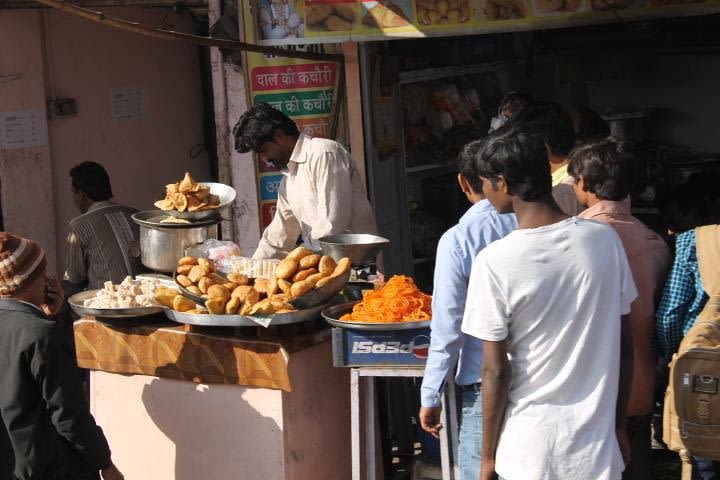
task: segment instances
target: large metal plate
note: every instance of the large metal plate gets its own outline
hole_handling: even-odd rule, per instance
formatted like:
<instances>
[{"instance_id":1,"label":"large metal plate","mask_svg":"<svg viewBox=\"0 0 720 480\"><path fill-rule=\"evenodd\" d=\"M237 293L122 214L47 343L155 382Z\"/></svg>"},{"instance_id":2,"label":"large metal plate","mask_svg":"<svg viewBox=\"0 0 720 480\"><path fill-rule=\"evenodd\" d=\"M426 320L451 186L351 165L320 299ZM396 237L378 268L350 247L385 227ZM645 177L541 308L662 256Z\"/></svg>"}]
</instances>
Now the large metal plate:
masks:
<instances>
[{"instance_id":1,"label":"large metal plate","mask_svg":"<svg viewBox=\"0 0 720 480\"><path fill-rule=\"evenodd\" d=\"M268 318L270 320L268 326L285 325L304 322L318 318L321 311L327 305L320 305L312 308L286 313L276 314L265 317L257 317L237 315L195 314L180 312L170 309L165 310L166 316L172 320L181 323L202 326L233 327L250 326L263 325Z\"/></svg>"},{"instance_id":2,"label":"large metal plate","mask_svg":"<svg viewBox=\"0 0 720 480\"><path fill-rule=\"evenodd\" d=\"M345 314L351 312L353 307L358 301L331 306L321 311L321 315L331 326L356 330L375 331L388 331L409 330L430 327L430 320L388 323L371 323L343 321L339 319Z\"/></svg>"},{"instance_id":3,"label":"large metal plate","mask_svg":"<svg viewBox=\"0 0 720 480\"><path fill-rule=\"evenodd\" d=\"M220 204L218 207L212 209L193 212L180 212L176 210L168 210L163 212L169 215L178 218L197 221L219 216L221 211L230 205L234 200L236 196L236 191L231 187L225 184L209 182L197 182L209 186L210 193L219 196Z\"/></svg>"},{"instance_id":4,"label":"large metal plate","mask_svg":"<svg viewBox=\"0 0 720 480\"><path fill-rule=\"evenodd\" d=\"M325 285L319 288L314 289L305 294L300 297L290 301L289 303L299 310L309 309L321 305L327 304L330 300L334 296L343 289L348 282L350 275L350 270L344 274L338 277L334 278ZM205 299L192 293L178 283L175 284L179 288L182 295L200 305L204 305ZM173 277L176 279L176 273ZM223 273L218 274L225 276Z\"/></svg>"},{"instance_id":5,"label":"large metal plate","mask_svg":"<svg viewBox=\"0 0 720 480\"><path fill-rule=\"evenodd\" d=\"M81 316L89 316L111 318L125 318L143 316L154 314L162 312L166 308L159 306L120 308L97 308L85 307L83 304L85 300L93 298L99 290L90 290L75 294L68 299L68 303L74 312Z\"/></svg>"}]
</instances>

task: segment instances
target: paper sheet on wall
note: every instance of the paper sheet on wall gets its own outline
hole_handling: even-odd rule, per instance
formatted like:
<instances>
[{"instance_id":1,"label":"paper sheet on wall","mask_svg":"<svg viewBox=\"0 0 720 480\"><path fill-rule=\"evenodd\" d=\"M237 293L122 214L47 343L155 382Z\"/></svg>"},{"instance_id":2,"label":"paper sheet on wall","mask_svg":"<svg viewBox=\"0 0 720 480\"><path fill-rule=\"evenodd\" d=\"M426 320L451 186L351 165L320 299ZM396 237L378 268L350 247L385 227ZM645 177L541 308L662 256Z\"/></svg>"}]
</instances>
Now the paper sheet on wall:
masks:
<instances>
[{"instance_id":1,"label":"paper sheet on wall","mask_svg":"<svg viewBox=\"0 0 720 480\"><path fill-rule=\"evenodd\" d=\"M140 88L122 88L120 89L111 89L112 113L113 121L123 121L143 118L147 110L147 102L145 93Z\"/></svg>"},{"instance_id":2,"label":"paper sheet on wall","mask_svg":"<svg viewBox=\"0 0 720 480\"><path fill-rule=\"evenodd\" d=\"M45 110L41 109L35 110L26 110L10 112L0 112L0 150L4 150L17 149L45 145L47 142L47 127Z\"/></svg>"}]
</instances>

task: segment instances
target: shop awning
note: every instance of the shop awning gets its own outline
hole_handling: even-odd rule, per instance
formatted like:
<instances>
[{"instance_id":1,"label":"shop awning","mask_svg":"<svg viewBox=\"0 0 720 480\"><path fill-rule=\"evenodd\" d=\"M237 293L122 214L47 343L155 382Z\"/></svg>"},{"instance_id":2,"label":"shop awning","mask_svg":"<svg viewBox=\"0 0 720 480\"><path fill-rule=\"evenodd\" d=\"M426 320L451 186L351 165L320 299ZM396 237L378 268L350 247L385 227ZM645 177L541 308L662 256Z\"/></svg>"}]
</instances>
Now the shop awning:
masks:
<instances>
[{"instance_id":1,"label":"shop awning","mask_svg":"<svg viewBox=\"0 0 720 480\"><path fill-rule=\"evenodd\" d=\"M493 33L558 28L597 24L620 23L666 17L693 16L720 12L720 0L380 0L345 1L329 0L241 0L245 26L246 41L264 45L282 45L387 40L394 39L488 34Z\"/></svg>"}]
</instances>

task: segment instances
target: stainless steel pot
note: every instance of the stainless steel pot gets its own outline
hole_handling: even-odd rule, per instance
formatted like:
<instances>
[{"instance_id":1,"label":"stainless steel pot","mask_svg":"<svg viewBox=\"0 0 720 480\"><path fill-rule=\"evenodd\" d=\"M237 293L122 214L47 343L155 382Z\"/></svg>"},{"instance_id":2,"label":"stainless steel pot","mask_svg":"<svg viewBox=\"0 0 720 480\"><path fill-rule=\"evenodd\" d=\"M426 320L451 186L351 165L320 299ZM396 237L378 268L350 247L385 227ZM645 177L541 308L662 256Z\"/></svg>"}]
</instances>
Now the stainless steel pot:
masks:
<instances>
[{"instance_id":1,"label":"stainless steel pot","mask_svg":"<svg viewBox=\"0 0 720 480\"><path fill-rule=\"evenodd\" d=\"M625 113L615 113L601 116L609 126L611 135L615 136L620 138L637 144L643 142L645 138L645 126L646 112L629 112Z\"/></svg>"},{"instance_id":2,"label":"stainless steel pot","mask_svg":"<svg viewBox=\"0 0 720 480\"><path fill-rule=\"evenodd\" d=\"M153 210L134 213L131 218L140 226L140 247L142 264L149 269L161 272L170 272L175 270L178 260L185 255L185 251L188 247L202 243L208 239L217 237L217 224L222 220L218 217L198 222L188 223L159 223L168 216L160 210Z\"/></svg>"}]
</instances>

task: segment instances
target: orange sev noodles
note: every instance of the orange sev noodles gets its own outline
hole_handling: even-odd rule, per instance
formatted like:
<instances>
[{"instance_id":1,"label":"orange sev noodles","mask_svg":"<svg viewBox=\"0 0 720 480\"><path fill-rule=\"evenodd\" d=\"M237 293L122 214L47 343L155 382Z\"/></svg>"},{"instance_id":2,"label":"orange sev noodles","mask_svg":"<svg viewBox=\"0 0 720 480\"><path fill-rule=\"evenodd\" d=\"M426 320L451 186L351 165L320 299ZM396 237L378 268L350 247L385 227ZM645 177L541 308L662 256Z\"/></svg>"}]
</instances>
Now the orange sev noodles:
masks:
<instances>
[{"instance_id":1,"label":"orange sev noodles","mask_svg":"<svg viewBox=\"0 0 720 480\"><path fill-rule=\"evenodd\" d=\"M410 277L401 275L392 277L384 286L377 290L367 292L362 301L354 305L352 312L342 316L340 320L345 321L369 323L392 323L427 320L431 320L431 296L420 291Z\"/></svg>"}]
</instances>

